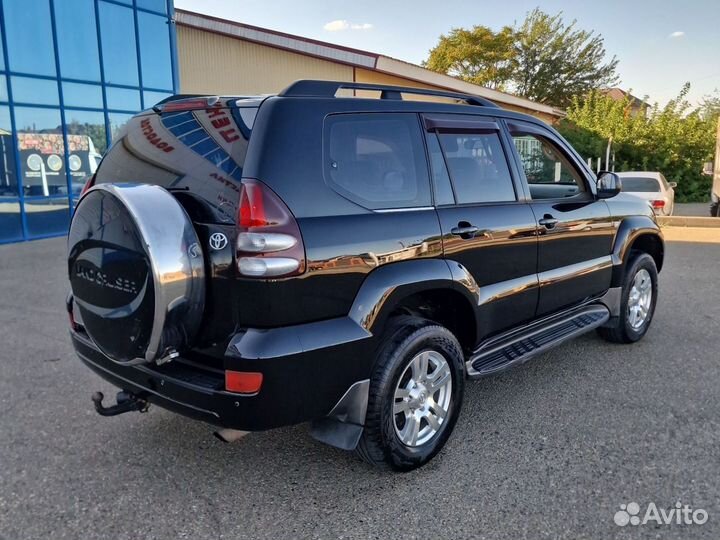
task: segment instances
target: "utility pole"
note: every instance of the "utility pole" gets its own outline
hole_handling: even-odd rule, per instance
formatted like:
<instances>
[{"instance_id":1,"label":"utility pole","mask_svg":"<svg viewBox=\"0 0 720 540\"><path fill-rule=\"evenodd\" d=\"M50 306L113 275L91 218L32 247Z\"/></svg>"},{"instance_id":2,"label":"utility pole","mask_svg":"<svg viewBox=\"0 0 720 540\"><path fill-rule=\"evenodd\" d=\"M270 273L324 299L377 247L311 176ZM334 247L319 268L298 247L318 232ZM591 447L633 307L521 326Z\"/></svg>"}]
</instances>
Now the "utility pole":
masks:
<instances>
[{"instance_id":1,"label":"utility pole","mask_svg":"<svg viewBox=\"0 0 720 540\"><path fill-rule=\"evenodd\" d=\"M605 168L606 172L611 170L610 159L612 145L613 141L613 136L609 136L608 144L606 150L605 164Z\"/></svg>"}]
</instances>

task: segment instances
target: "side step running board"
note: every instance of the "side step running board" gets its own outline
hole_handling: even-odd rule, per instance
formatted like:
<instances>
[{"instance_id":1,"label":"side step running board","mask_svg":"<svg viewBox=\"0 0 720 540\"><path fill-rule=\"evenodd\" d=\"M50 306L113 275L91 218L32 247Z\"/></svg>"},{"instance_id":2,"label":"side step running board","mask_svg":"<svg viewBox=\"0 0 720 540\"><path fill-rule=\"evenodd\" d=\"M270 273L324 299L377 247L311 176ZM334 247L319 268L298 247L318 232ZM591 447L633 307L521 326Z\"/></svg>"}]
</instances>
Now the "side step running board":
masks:
<instances>
[{"instance_id":1,"label":"side step running board","mask_svg":"<svg viewBox=\"0 0 720 540\"><path fill-rule=\"evenodd\" d=\"M563 342L601 326L610 318L609 310L604 305L590 304L538 321L526 327L514 330L488 340L477 349L466 363L467 375L474 378L493 374L524 362L534 356L545 352Z\"/></svg>"}]
</instances>

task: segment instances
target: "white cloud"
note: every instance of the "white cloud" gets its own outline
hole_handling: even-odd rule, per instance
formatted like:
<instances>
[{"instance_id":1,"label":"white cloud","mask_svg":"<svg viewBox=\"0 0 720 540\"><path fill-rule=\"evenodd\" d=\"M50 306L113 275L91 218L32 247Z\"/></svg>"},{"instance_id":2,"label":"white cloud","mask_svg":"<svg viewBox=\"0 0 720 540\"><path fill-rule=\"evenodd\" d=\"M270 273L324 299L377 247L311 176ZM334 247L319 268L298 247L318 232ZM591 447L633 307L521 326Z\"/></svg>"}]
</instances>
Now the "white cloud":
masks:
<instances>
[{"instance_id":1,"label":"white cloud","mask_svg":"<svg viewBox=\"0 0 720 540\"><path fill-rule=\"evenodd\" d=\"M348 30L369 30L373 28L373 25L369 23L365 23L359 24L355 23L351 23L346 20L335 20L325 24L323 27L325 31L334 32Z\"/></svg>"},{"instance_id":2,"label":"white cloud","mask_svg":"<svg viewBox=\"0 0 720 540\"><path fill-rule=\"evenodd\" d=\"M329 22L324 25L324 30L332 32L345 30L349 28L349 23L345 20L335 20L330 22Z\"/></svg>"},{"instance_id":3,"label":"white cloud","mask_svg":"<svg viewBox=\"0 0 720 540\"><path fill-rule=\"evenodd\" d=\"M669 36L671 38L679 38L684 36L686 32L682 31L674 31L676 32L672 32Z\"/></svg>"}]
</instances>

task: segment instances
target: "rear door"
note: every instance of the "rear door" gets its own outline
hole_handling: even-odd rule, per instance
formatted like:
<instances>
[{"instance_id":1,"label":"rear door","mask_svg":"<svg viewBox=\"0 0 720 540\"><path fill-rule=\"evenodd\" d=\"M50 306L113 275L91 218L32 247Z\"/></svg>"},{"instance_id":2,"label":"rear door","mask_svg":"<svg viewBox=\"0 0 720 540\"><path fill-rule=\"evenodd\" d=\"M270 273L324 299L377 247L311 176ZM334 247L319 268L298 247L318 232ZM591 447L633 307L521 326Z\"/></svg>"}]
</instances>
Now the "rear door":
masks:
<instances>
[{"instance_id":1,"label":"rear door","mask_svg":"<svg viewBox=\"0 0 720 540\"><path fill-rule=\"evenodd\" d=\"M435 190L435 202L440 222L445 257L465 267L479 286L478 335L482 338L527 321L534 316L537 300L537 258L536 219L524 196L516 167L496 119L483 116L463 115L426 115L424 119Z\"/></svg>"},{"instance_id":2,"label":"rear door","mask_svg":"<svg viewBox=\"0 0 720 540\"><path fill-rule=\"evenodd\" d=\"M548 314L606 291L610 285L612 269L611 251L615 230L607 203L595 197L593 179L562 140L551 131L537 124L513 120L506 122L514 144L517 162L522 171L531 207L538 224L538 260L539 294L537 316Z\"/></svg>"}]
</instances>

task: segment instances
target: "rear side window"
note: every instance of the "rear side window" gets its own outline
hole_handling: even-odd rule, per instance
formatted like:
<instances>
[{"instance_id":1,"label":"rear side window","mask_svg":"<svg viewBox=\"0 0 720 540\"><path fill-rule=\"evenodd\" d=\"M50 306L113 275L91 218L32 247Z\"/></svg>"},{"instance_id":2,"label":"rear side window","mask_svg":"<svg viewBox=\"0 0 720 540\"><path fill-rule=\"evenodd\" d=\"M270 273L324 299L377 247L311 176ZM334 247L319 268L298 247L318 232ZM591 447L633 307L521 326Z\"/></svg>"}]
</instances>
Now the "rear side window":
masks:
<instances>
[{"instance_id":1,"label":"rear side window","mask_svg":"<svg viewBox=\"0 0 720 540\"><path fill-rule=\"evenodd\" d=\"M497 132L467 134L439 133L438 135L458 202L460 204L516 201L516 196L507 160Z\"/></svg>"},{"instance_id":2,"label":"rear side window","mask_svg":"<svg viewBox=\"0 0 720 540\"><path fill-rule=\"evenodd\" d=\"M329 186L344 197L368 209L381 209L431 206L431 199L427 166L418 119L415 114L348 114L334 115L327 118L325 130L325 177Z\"/></svg>"}]
</instances>

